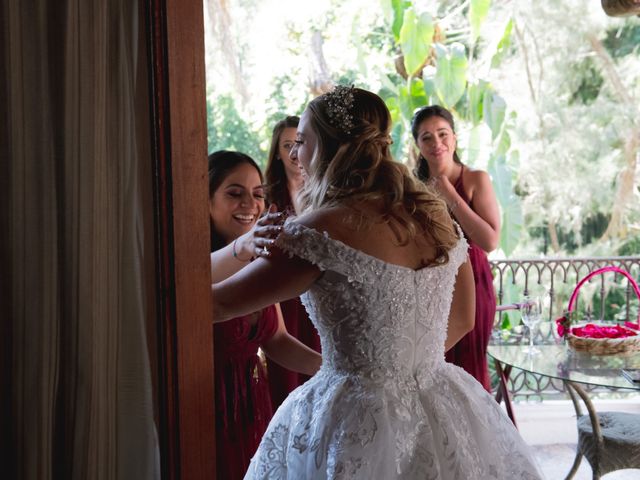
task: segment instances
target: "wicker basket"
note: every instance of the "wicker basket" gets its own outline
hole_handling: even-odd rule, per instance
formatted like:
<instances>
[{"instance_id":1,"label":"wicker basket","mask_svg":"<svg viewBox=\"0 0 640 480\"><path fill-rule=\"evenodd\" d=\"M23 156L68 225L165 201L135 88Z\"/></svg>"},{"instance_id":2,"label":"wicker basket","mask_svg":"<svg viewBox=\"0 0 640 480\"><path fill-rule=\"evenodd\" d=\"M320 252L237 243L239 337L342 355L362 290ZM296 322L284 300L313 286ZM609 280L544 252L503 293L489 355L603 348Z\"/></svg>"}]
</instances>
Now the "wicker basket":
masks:
<instances>
[{"instance_id":1,"label":"wicker basket","mask_svg":"<svg viewBox=\"0 0 640 480\"><path fill-rule=\"evenodd\" d=\"M577 351L582 351L597 355L605 355L631 353L640 351L640 334L633 336L622 338L590 338L577 336L570 332L567 336L567 341L570 347Z\"/></svg>"},{"instance_id":2,"label":"wicker basket","mask_svg":"<svg viewBox=\"0 0 640 480\"><path fill-rule=\"evenodd\" d=\"M568 328L566 336L569 346L577 351L587 352L597 355L601 355L622 354L640 351L640 332L636 326L636 334L632 336L621 338L593 338L578 336L572 333L573 328ZM640 300L640 290L637 284L629 273L617 267L610 266L598 269L590 273L577 284L570 298L567 313L564 319L570 319L572 313L575 307L579 288L586 282L594 276L607 272L615 272L624 275L629 281L636 295ZM573 327L583 326L586 324L580 324ZM640 325L640 315L637 323Z\"/></svg>"}]
</instances>

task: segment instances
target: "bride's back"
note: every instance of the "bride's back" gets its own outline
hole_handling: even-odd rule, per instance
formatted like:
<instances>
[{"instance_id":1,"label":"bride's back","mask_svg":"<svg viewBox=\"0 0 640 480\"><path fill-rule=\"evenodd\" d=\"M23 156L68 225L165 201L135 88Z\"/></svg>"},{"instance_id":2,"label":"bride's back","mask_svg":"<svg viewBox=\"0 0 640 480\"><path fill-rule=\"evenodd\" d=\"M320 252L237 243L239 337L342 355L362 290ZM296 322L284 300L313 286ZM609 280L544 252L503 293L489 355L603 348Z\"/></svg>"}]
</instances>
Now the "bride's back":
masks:
<instances>
[{"instance_id":1,"label":"bride's back","mask_svg":"<svg viewBox=\"0 0 640 480\"><path fill-rule=\"evenodd\" d=\"M412 237L409 231L393 219L384 220L385 211L381 207L379 202L360 202L352 207L347 205L321 209L306 216L303 222L319 231L327 232L331 238L338 240L353 248L384 262L415 270L429 266L437 262L438 252L431 239L421 234Z\"/></svg>"},{"instance_id":2,"label":"bride's back","mask_svg":"<svg viewBox=\"0 0 640 480\"><path fill-rule=\"evenodd\" d=\"M385 223L364 221L360 210L354 218L353 209L337 207L321 210L286 224L276 242L277 247L286 254L301 258L322 272L301 298L321 338L324 368L376 382L414 384L418 374L422 383L429 381L424 375L443 362L447 326L456 274L466 257L466 242L460 238L448 253L448 262L438 262L432 267L422 268L417 243L411 241L404 247L398 247L393 231Z\"/></svg>"}]
</instances>

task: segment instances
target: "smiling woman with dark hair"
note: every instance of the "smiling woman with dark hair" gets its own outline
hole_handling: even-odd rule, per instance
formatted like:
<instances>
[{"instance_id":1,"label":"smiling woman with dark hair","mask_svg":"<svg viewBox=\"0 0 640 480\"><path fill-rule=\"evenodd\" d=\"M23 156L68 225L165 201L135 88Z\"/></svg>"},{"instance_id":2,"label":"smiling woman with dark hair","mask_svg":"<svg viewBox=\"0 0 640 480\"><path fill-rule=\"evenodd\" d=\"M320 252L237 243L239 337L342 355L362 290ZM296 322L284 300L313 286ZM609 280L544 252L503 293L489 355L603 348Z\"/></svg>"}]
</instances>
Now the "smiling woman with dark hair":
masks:
<instances>
[{"instance_id":1,"label":"smiling woman with dark hair","mask_svg":"<svg viewBox=\"0 0 640 480\"><path fill-rule=\"evenodd\" d=\"M265 368L257 353L260 347L268 357L286 368L309 375L316 373L321 361L320 355L307 348L289 334L284 325L279 304L270 304L214 326L214 369L215 385L217 474L219 479L241 479L273 413ZM212 255L212 272L220 277L218 270L231 273L247 265L251 259L253 246L249 237L248 248L239 249L237 240L251 232L265 206L262 175L256 163L247 155L230 151L219 151L209 155L209 207L211 222L212 245L219 248L230 244L221 255Z\"/></svg>"}]
</instances>

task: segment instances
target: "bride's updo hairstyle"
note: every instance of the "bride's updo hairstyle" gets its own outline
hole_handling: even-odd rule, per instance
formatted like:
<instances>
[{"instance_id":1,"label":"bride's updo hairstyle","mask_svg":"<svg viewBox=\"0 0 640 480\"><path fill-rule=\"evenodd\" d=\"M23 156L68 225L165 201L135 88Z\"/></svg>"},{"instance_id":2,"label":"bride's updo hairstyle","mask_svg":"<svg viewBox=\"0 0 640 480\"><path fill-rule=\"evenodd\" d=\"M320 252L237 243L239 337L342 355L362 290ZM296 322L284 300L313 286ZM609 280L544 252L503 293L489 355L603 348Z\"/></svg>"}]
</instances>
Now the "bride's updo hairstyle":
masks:
<instances>
[{"instance_id":1,"label":"bride's updo hairstyle","mask_svg":"<svg viewBox=\"0 0 640 480\"><path fill-rule=\"evenodd\" d=\"M412 239L421 234L432 240L438 257L448 258L447 252L455 245L458 237L444 202L432 191L413 176L405 165L394 161L390 151L391 139L390 135L391 123L390 113L382 99L374 93L354 87L338 86L331 91L312 100L307 107L309 125L317 137L316 149L313 153L308 174L300 200L303 208L309 210L362 201L375 201L382 202L384 214L382 220L388 222L400 245L405 245Z\"/></svg>"}]
</instances>

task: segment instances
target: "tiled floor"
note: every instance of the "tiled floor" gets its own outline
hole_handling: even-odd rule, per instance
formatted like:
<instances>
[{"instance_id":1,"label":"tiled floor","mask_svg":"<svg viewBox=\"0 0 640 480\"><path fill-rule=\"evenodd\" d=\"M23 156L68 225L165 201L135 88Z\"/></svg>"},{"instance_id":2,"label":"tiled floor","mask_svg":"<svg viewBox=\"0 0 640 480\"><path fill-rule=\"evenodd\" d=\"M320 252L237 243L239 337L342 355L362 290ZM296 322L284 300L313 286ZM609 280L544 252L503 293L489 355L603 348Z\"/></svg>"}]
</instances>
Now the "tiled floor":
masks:
<instances>
[{"instance_id":1,"label":"tiled floor","mask_svg":"<svg viewBox=\"0 0 640 480\"><path fill-rule=\"evenodd\" d=\"M525 440L532 448L535 456L548 480L561 480L565 478L573 463L577 438L575 415L571 401L549 401L534 404L520 403L514 404L515 414L520 432ZM595 407L599 411L622 411L640 414L640 395L629 399L605 401L601 400L594 400ZM640 469L630 469L613 472L606 475L602 480L640 480ZM574 480L592 480L591 469L584 457Z\"/></svg>"}]
</instances>

